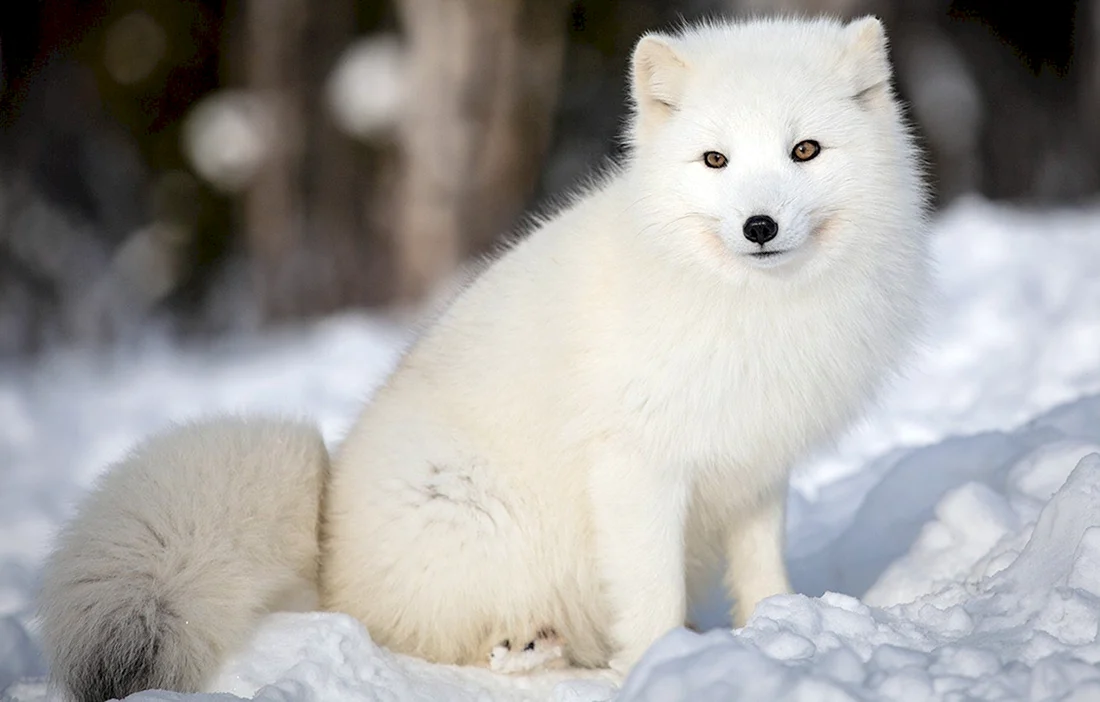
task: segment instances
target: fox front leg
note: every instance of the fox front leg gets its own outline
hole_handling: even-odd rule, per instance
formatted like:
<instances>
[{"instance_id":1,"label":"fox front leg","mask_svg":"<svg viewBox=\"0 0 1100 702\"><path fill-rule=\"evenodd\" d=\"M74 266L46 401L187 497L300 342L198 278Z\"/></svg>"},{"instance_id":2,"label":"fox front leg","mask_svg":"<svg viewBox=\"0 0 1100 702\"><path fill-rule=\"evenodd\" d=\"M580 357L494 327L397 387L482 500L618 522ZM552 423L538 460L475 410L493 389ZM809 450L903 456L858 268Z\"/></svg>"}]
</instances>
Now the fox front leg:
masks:
<instances>
[{"instance_id":1,"label":"fox front leg","mask_svg":"<svg viewBox=\"0 0 1100 702\"><path fill-rule=\"evenodd\" d=\"M728 569L726 583L734 603L732 617L735 626L740 627L744 625L760 601L772 595L791 593L791 589L783 556L785 541L785 490L777 496L771 497L751 511L740 516L731 527L727 541L727 551Z\"/></svg>"},{"instance_id":2,"label":"fox front leg","mask_svg":"<svg viewBox=\"0 0 1100 702\"><path fill-rule=\"evenodd\" d=\"M611 636L616 650L610 667L624 674L642 655L654 641L672 629L684 625L686 608L684 541L684 523L688 492L687 480L675 471L653 466L630 452L605 453L594 463L589 484L596 536L596 559L611 611Z\"/></svg>"}]
</instances>

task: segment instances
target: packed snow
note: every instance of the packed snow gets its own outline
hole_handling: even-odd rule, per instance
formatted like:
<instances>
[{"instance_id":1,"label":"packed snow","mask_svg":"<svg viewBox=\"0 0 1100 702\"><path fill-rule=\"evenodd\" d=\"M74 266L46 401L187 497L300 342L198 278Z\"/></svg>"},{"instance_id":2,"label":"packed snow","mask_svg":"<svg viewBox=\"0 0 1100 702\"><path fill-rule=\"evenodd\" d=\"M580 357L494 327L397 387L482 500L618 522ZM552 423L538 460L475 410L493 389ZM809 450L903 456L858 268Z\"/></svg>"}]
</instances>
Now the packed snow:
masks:
<instances>
[{"instance_id":1,"label":"packed snow","mask_svg":"<svg viewBox=\"0 0 1100 702\"><path fill-rule=\"evenodd\" d=\"M555 700L560 702L709 700L1100 700L1100 238L1100 208L1031 212L967 199L939 216L934 233L942 292L926 345L863 423L796 472L790 502L788 559L797 595L769 598L740 631L727 628L721 595L699 607L700 620L715 628L703 634L678 629L659 641L624 682L607 672L558 670L525 677L434 665L380 649L353 619L332 613L280 613L267 619L248 648L227 662L206 696L145 691L130 699L149 700ZM37 571L53 533L99 471L138 439L172 421L217 411L267 411L314 417L334 446L371 390L391 368L409 334L395 321L352 315L258 338L183 349L153 342L105 356L72 351L0 371L0 691L19 701L56 699L43 681L46 670L35 644L32 601Z\"/></svg>"}]
</instances>

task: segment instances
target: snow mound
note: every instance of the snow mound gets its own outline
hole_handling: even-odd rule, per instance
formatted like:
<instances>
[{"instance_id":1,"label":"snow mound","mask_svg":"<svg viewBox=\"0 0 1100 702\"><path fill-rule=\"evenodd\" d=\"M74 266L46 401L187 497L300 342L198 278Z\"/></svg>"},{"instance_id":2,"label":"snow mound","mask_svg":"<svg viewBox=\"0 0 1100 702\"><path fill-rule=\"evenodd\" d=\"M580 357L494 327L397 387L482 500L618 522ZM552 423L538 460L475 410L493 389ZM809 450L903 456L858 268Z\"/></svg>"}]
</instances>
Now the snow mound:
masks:
<instances>
[{"instance_id":1,"label":"snow mound","mask_svg":"<svg viewBox=\"0 0 1100 702\"><path fill-rule=\"evenodd\" d=\"M738 631L717 630L701 635L678 629L657 643L627 680L618 699L622 702L690 700L704 702L734 699L811 701L964 699L969 700L1100 700L1100 454L1093 443L1060 437L994 471L1000 491L980 482L967 482L949 491L935 506L936 519L925 526L907 554L894 563L862 599L829 592L817 599L799 595L770 598L761 604L746 627ZM1100 438L1100 403L1091 400L1066 407L1090 418L1096 436ZM914 452L912 462L936 471L939 446ZM1001 438L1006 444L1025 444L1038 424ZM857 520L858 529L875 528Z\"/></svg>"}]
</instances>

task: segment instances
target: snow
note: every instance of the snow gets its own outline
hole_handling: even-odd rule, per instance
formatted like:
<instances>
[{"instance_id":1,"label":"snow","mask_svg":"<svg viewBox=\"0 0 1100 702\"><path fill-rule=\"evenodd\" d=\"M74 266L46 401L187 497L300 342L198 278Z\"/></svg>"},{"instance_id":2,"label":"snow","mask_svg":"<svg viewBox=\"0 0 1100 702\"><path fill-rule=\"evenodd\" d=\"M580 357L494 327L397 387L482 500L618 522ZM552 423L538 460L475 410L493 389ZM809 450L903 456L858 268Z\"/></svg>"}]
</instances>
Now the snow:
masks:
<instances>
[{"instance_id":1,"label":"snow","mask_svg":"<svg viewBox=\"0 0 1100 702\"><path fill-rule=\"evenodd\" d=\"M556 670L525 677L433 665L380 649L353 619L334 613L285 613L267 619L248 648L226 663L208 695L141 692L134 700L533 700L572 702L659 700L1100 700L1100 274L1100 207L1033 212L967 199L938 218L934 234L943 292L925 348L867 418L841 442L798 469L790 502L788 560L797 594L767 599L743 630L721 627L725 603L717 595L699 611L715 629L703 634L678 629L659 641L624 682L605 672ZM139 438L171 421L215 411L272 411L316 418L329 442L337 443L363 400L391 367L408 336L402 325L375 317L349 315L256 338L179 349L153 341L104 357L73 351L0 371L0 687L15 701L55 699L43 683L44 665L34 643L32 599L38 571L52 534L98 471Z\"/></svg>"},{"instance_id":2,"label":"snow","mask_svg":"<svg viewBox=\"0 0 1100 702\"><path fill-rule=\"evenodd\" d=\"M811 700L1061 700L1072 691L1086 699L1100 690L1100 456L1081 444L1036 459L1029 457L995 466L991 479L1025 467L1030 476L1059 478L1063 483L1039 510L1033 497L1009 488L999 492L981 483L965 482L937 503L935 520L925 525L915 543L860 600L831 591L816 599L801 595L771 598L760 605L744 630L715 630L703 636L678 630L654 647L623 688L620 701L756 699ZM1061 433L1043 420L1016 433L997 436L1008 445L1028 440L1024 435ZM1100 403L1095 398L1071 406L1090 420L1100 439ZM935 449L917 449L912 456L928 471L943 470ZM1084 453L1079 460L1067 464L1066 457ZM752 675L730 675L733 670L752 671ZM875 523L859 526L874 533Z\"/></svg>"}]
</instances>

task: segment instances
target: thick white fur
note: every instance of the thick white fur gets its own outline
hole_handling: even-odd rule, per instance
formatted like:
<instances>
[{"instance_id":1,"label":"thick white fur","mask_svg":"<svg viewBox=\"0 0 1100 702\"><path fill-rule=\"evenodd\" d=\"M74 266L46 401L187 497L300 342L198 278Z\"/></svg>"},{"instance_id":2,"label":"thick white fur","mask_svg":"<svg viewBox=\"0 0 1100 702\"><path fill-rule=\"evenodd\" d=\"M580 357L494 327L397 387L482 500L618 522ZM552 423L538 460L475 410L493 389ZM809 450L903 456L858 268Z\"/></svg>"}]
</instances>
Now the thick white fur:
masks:
<instances>
[{"instance_id":1,"label":"thick white fur","mask_svg":"<svg viewBox=\"0 0 1100 702\"><path fill-rule=\"evenodd\" d=\"M573 664L627 669L657 637L684 622L689 597L712 567L726 561L735 621L742 624L762 598L789 590L783 559L784 507L789 469L807 451L834 436L860 411L906 350L919 320L928 269L919 158L893 95L883 27L873 18L848 24L820 19L711 24L641 39L634 54L631 153L624 163L510 249L465 288L424 334L366 408L335 458L322 512L320 588L323 607L356 615L380 644L438 662L486 664L503 639L524 642L552 629ZM84 570L161 588L206 648L172 684L191 686L244 634L253 611L290 581L309 577L320 450L298 430L288 432L287 446L250 441L251 424L207 427L221 437L184 433L140 454L111 474L64 539L46 579L46 640L63 677L89 654L74 633L97 627L127 594L78 585ZM741 235L744 220L759 213L774 217L780 232L766 249L789 252L763 261L748 256L761 248ZM217 457L239 431L245 445L264 446L267 475L249 455ZM158 549L143 521L180 536L178 551ZM790 151L807 138L823 147L816 159L796 164ZM702 154L713 149L729 157L726 169L707 168ZM254 466L230 474L211 469L229 462Z\"/></svg>"},{"instance_id":2,"label":"thick white fur","mask_svg":"<svg viewBox=\"0 0 1100 702\"><path fill-rule=\"evenodd\" d=\"M334 460L323 541L322 598L326 607L351 613L384 645L439 661L470 663L485 660L497 640L552 625L575 663L628 668L659 635L685 622L687 593L706 566L725 556L736 622L743 622L760 599L789 589L782 556L787 470L809 449L837 433L861 409L910 342L925 285L927 260L919 159L892 94L883 29L876 19L844 25L827 20L714 24L641 39L635 53L633 152L621 169L540 226L481 275L429 329L363 413ZM760 249L740 233L746 217L767 213L780 224L772 248L794 250L784 260L759 263L743 255ZM813 161L794 163L790 150L804 139L818 140L824 150ZM724 170L706 168L701 154L714 149L730 157Z\"/></svg>"},{"instance_id":3,"label":"thick white fur","mask_svg":"<svg viewBox=\"0 0 1100 702\"><path fill-rule=\"evenodd\" d=\"M143 442L125 459L108 470L63 531L44 571L39 615L42 638L51 660L53 677L81 702L96 702L150 688L199 691L226 653L246 641L260 616L268 610L309 604L302 596L312 593L316 607L319 503L329 460L318 430L295 422L257 419L219 419L184 425Z\"/></svg>"}]
</instances>

